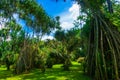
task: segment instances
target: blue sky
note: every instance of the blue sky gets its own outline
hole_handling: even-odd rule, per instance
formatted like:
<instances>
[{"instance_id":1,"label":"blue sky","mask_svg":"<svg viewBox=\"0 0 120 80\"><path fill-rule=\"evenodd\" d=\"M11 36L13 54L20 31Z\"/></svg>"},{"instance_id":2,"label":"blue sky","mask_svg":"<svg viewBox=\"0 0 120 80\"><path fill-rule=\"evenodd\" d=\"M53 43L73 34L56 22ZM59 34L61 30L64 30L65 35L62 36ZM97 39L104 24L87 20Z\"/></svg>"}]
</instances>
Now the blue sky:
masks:
<instances>
[{"instance_id":1,"label":"blue sky","mask_svg":"<svg viewBox=\"0 0 120 80\"><path fill-rule=\"evenodd\" d=\"M54 17L59 15L60 13L65 11L69 9L72 5L73 2L70 0L69 0L65 2L63 0L59 0L57 3L55 0L37 0L37 1L44 9L49 15Z\"/></svg>"},{"instance_id":2,"label":"blue sky","mask_svg":"<svg viewBox=\"0 0 120 80\"><path fill-rule=\"evenodd\" d=\"M53 17L60 16L60 21L61 25L59 25L63 28L61 29L67 30L75 26L73 24L74 20L76 20L79 14L79 6L74 2L71 1L73 0L68 0L65 2L62 0L58 0L58 2L57 2L54 0L37 0L37 1L43 8L49 16ZM49 39L53 39L53 36L51 35L47 36L46 34L43 38L43 40L49 38Z\"/></svg>"},{"instance_id":3,"label":"blue sky","mask_svg":"<svg viewBox=\"0 0 120 80\"><path fill-rule=\"evenodd\" d=\"M77 19L77 17L79 14L79 6L71 0L67 0L65 3L63 0L58 0L58 2L55 1L57 0L35 0L39 3L37 4L40 4L48 15L52 17L60 16L60 21L61 25L59 26L63 27L61 28L67 30L73 27L74 27L73 22L73 21ZM43 40L49 38L49 39L53 39L53 35L48 35L50 36L45 35L43 38ZM26 27L23 27L25 31L26 31L32 34L32 30ZM24 21L18 21L22 26L26 26L24 23ZM19 16L17 15L13 15L17 18ZM55 32L54 30L53 32Z\"/></svg>"},{"instance_id":4,"label":"blue sky","mask_svg":"<svg viewBox=\"0 0 120 80\"><path fill-rule=\"evenodd\" d=\"M61 27L64 29L69 29L73 27L74 27L73 23L74 19L75 21L76 19L79 14L79 6L72 1L73 0L68 0L65 2L62 0L58 0L58 2L57 2L54 0L37 0L37 2L41 5L48 15L52 17L59 16L60 16Z\"/></svg>"}]
</instances>

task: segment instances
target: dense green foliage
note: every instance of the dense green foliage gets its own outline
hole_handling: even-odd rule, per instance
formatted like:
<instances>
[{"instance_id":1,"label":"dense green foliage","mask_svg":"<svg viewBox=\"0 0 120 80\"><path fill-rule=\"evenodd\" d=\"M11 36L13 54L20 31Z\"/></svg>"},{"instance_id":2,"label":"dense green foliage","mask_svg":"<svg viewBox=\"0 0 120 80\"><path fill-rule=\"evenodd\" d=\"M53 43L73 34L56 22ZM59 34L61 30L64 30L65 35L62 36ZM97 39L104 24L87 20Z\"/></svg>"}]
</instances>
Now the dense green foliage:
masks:
<instances>
[{"instance_id":1,"label":"dense green foliage","mask_svg":"<svg viewBox=\"0 0 120 80\"><path fill-rule=\"evenodd\" d=\"M36 1L32 0L19 0L15 1L11 0L1 0L0 5L0 15L1 21L0 21L3 27L5 27L0 30L1 36L0 34L1 41L0 46L1 44L0 50L1 58L2 62L6 63L7 68L8 66L8 71L11 64L12 65L14 64L15 69L15 73L19 73L30 70L32 68L37 67L35 66L41 67L40 65L43 64L42 66L43 69L44 64L45 64L43 60L42 58L41 60L41 56L45 58L43 54L44 54L40 47L42 42L40 41L43 35L48 34L53 30L60 27L56 26L58 25L58 21L57 20L50 17L49 17L43 9ZM17 19L20 20L23 20L26 25L27 26L32 28L33 29L33 33L32 35L23 30L23 29L21 28L26 26L22 26L18 23ZM13 16L17 15L19 16L17 18ZM37 38L34 38L34 36L37 36ZM30 37L31 36L33 37ZM16 56L17 55L19 56Z\"/></svg>"}]
</instances>

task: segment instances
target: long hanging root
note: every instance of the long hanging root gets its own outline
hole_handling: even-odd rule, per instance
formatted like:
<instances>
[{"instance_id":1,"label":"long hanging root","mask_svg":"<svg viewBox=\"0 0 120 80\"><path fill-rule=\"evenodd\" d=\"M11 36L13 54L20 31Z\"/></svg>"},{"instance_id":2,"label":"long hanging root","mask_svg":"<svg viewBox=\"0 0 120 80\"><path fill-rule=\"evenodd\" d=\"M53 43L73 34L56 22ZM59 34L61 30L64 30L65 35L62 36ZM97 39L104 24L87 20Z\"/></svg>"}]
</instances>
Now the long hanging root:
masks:
<instances>
[{"instance_id":1,"label":"long hanging root","mask_svg":"<svg viewBox=\"0 0 120 80\"><path fill-rule=\"evenodd\" d=\"M116 27L109 21L110 20L106 18L100 14L96 14L98 15L94 15L91 21L91 27L92 27L91 29L89 41L88 50L88 54L86 58L86 71L90 76L95 78L95 80L108 80L110 79L115 80L119 80L120 76L119 77L120 73L120 70L119 72L120 68L120 36L119 36L120 34Z\"/></svg>"}]
</instances>

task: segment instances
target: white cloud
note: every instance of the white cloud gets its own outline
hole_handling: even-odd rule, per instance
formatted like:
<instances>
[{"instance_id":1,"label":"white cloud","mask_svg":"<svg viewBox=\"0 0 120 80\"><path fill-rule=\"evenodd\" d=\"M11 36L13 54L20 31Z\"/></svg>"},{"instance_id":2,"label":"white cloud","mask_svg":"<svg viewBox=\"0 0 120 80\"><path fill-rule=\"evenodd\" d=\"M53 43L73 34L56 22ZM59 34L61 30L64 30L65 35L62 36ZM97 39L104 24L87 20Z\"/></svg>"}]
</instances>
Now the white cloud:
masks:
<instances>
[{"instance_id":1,"label":"white cloud","mask_svg":"<svg viewBox=\"0 0 120 80\"><path fill-rule=\"evenodd\" d=\"M64 21L66 22L61 22L61 27L64 29L68 29L73 27L74 25L70 22Z\"/></svg>"},{"instance_id":2,"label":"white cloud","mask_svg":"<svg viewBox=\"0 0 120 80\"><path fill-rule=\"evenodd\" d=\"M66 29L64 30L69 29L74 27L73 23L75 19L76 20L79 15L79 5L76 3L75 3L68 9L69 10L62 13L59 15L61 18L60 20L62 29Z\"/></svg>"},{"instance_id":3,"label":"white cloud","mask_svg":"<svg viewBox=\"0 0 120 80\"><path fill-rule=\"evenodd\" d=\"M5 27L4 26L3 24L0 24L0 30Z\"/></svg>"},{"instance_id":4,"label":"white cloud","mask_svg":"<svg viewBox=\"0 0 120 80\"><path fill-rule=\"evenodd\" d=\"M42 40L50 39L51 40L55 38L52 36L51 36L46 35L42 37Z\"/></svg>"},{"instance_id":5,"label":"white cloud","mask_svg":"<svg viewBox=\"0 0 120 80\"><path fill-rule=\"evenodd\" d=\"M71 13L71 16L74 20L77 19L78 15L79 17L79 5L76 3L72 5L73 6L69 8L69 12Z\"/></svg>"},{"instance_id":6,"label":"white cloud","mask_svg":"<svg viewBox=\"0 0 120 80\"><path fill-rule=\"evenodd\" d=\"M2 17L0 17L0 31L3 27L4 29L4 21Z\"/></svg>"},{"instance_id":7,"label":"white cloud","mask_svg":"<svg viewBox=\"0 0 120 80\"><path fill-rule=\"evenodd\" d=\"M6 40L6 41L10 41L11 39L11 37L9 35Z\"/></svg>"},{"instance_id":8,"label":"white cloud","mask_svg":"<svg viewBox=\"0 0 120 80\"><path fill-rule=\"evenodd\" d=\"M76 3L74 3L68 10L59 14L60 18L61 25L59 26L63 27L61 28L67 30L74 27L74 26L73 24L74 20L76 20L79 15L79 5ZM46 35L42 37L42 40L50 39L54 39L53 35L49 35L49 36ZM53 31L53 33L54 33L54 32Z\"/></svg>"}]
</instances>

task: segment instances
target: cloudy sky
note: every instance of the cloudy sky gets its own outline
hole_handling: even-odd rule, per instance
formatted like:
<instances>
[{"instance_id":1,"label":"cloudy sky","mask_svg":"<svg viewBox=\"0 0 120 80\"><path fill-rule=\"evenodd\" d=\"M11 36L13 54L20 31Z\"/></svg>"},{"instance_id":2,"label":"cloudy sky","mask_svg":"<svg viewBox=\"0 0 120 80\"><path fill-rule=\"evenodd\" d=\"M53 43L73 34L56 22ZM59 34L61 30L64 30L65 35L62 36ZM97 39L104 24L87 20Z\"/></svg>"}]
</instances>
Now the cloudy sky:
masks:
<instances>
[{"instance_id":1,"label":"cloudy sky","mask_svg":"<svg viewBox=\"0 0 120 80\"><path fill-rule=\"evenodd\" d=\"M71 0L67 0L65 3L63 0L58 0L58 2L55 1L57 0L37 0L38 4L40 4L49 16L53 17L60 16L60 21L62 29L65 29L66 30L71 28L74 27L73 23L74 19L75 21L76 19L79 14L79 6ZM46 34L43 38L43 40L49 38L49 39L53 39L53 35L47 36ZM22 26L24 26L26 25L22 23L25 23L21 21L18 22L22 24ZM26 28L28 31L28 28L27 27L23 27L26 32ZM3 28L3 25L0 25L0 29ZM16 19L18 16L19 15L15 15ZM30 30L29 32L31 32Z\"/></svg>"},{"instance_id":2,"label":"cloudy sky","mask_svg":"<svg viewBox=\"0 0 120 80\"><path fill-rule=\"evenodd\" d=\"M79 14L79 6L75 3L70 0L68 0L65 2L62 1L64 0L58 0L58 2L57 2L54 0L38 0L38 2L45 10L48 14L49 15L53 17L58 16L60 16L61 27L64 29L69 29L73 27L73 21L76 20L76 19Z\"/></svg>"},{"instance_id":3,"label":"cloudy sky","mask_svg":"<svg viewBox=\"0 0 120 80\"><path fill-rule=\"evenodd\" d=\"M62 1L64 0L58 0L58 2L57 2L54 0L37 0L37 1L43 8L46 12L46 13L52 17L60 16L60 21L62 29L68 30L69 29L73 27L74 27L73 22L75 20L76 20L79 14L79 7L76 3L71 1L72 0L68 0L65 2ZM53 39L53 36L44 36L43 39L48 39L46 38Z\"/></svg>"}]
</instances>

